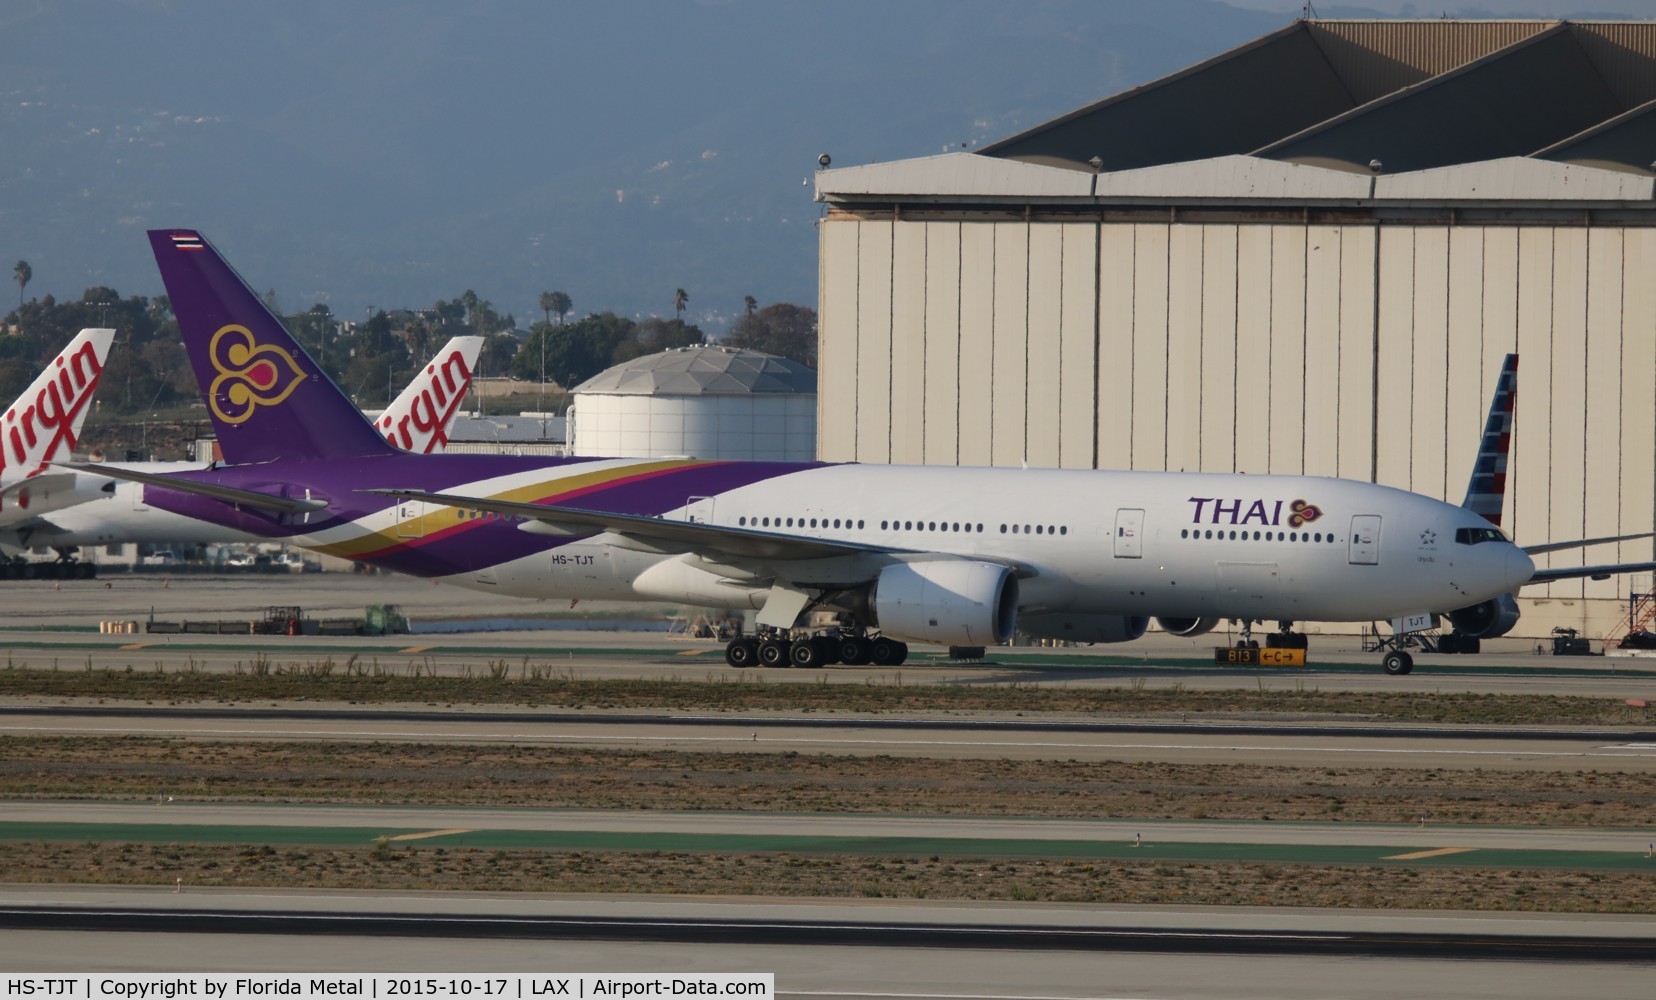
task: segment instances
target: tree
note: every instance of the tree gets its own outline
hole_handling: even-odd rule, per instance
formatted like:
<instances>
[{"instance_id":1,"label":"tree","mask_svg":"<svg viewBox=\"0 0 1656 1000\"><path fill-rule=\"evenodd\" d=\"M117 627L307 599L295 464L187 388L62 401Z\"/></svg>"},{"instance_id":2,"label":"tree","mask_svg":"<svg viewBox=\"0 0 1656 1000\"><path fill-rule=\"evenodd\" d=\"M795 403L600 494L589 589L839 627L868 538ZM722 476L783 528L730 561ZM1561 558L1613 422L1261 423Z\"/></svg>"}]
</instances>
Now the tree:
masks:
<instances>
[{"instance_id":1,"label":"tree","mask_svg":"<svg viewBox=\"0 0 1656 1000\"><path fill-rule=\"evenodd\" d=\"M757 300L751 294L744 297L744 316L752 316L757 308Z\"/></svg>"},{"instance_id":2,"label":"tree","mask_svg":"<svg viewBox=\"0 0 1656 1000\"><path fill-rule=\"evenodd\" d=\"M683 288L678 288L675 293L673 302L676 315L681 319L683 312L688 305L689 297L687 293Z\"/></svg>"},{"instance_id":3,"label":"tree","mask_svg":"<svg viewBox=\"0 0 1656 1000\"><path fill-rule=\"evenodd\" d=\"M32 269L26 260L18 260L14 269L14 279L19 285L19 312L22 308L24 288L32 279Z\"/></svg>"},{"instance_id":4,"label":"tree","mask_svg":"<svg viewBox=\"0 0 1656 1000\"><path fill-rule=\"evenodd\" d=\"M550 303L550 311L559 314L559 325L562 326L568 313L572 308L572 299L567 293L560 291L555 291L548 294ZM543 302L543 309L547 304Z\"/></svg>"},{"instance_id":5,"label":"tree","mask_svg":"<svg viewBox=\"0 0 1656 1000\"><path fill-rule=\"evenodd\" d=\"M551 379L567 388L587 379L613 364L619 348L634 339L635 325L631 320L608 312L588 316L560 327L539 326L511 361L511 373L524 380L538 379L541 369L541 351L544 346L546 373Z\"/></svg>"},{"instance_id":6,"label":"tree","mask_svg":"<svg viewBox=\"0 0 1656 1000\"><path fill-rule=\"evenodd\" d=\"M635 325L627 338L618 344L613 351L611 363L619 363L639 357L672 349L705 343L705 336L699 328L685 323L680 319L668 320L652 317Z\"/></svg>"},{"instance_id":7,"label":"tree","mask_svg":"<svg viewBox=\"0 0 1656 1000\"><path fill-rule=\"evenodd\" d=\"M817 360L817 317L814 310L785 303L778 303L739 318L722 341L724 345L762 351L791 359L814 368Z\"/></svg>"}]
</instances>

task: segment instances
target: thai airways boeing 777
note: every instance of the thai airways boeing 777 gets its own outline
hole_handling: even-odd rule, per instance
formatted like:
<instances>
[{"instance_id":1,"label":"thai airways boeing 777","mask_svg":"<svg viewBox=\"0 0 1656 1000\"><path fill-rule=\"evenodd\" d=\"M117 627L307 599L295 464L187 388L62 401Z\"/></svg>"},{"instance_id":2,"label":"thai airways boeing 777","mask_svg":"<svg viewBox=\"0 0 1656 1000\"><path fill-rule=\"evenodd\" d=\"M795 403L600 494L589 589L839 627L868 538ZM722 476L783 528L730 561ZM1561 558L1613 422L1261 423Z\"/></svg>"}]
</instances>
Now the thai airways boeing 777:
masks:
<instances>
[{"instance_id":1,"label":"thai airways boeing 777","mask_svg":"<svg viewBox=\"0 0 1656 1000\"><path fill-rule=\"evenodd\" d=\"M390 447L309 358L200 234L187 230L151 231L151 243L228 465L173 475L124 474L145 484L148 504L322 552L488 591L534 598L631 599L757 609L758 633L729 643L730 664L901 663L907 639L970 647L1003 642L1014 632L1092 642L1128 641L1143 635L1151 618L1178 634L1199 635L1224 619L1283 622L1284 642L1294 621L1359 622L1446 614L1466 636L1501 635L1517 621L1513 592L1530 583L1632 568L1624 566L1542 571L1483 514L1504 483L1504 448L1490 447L1464 507L1370 483L1299 476L748 462L405 454ZM839 613L831 629L806 628L813 609ZM1385 662L1389 672L1408 673L1409 655L1394 651ZM1501 439L1500 414L1492 414L1490 432Z\"/></svg>"}]
</instances>

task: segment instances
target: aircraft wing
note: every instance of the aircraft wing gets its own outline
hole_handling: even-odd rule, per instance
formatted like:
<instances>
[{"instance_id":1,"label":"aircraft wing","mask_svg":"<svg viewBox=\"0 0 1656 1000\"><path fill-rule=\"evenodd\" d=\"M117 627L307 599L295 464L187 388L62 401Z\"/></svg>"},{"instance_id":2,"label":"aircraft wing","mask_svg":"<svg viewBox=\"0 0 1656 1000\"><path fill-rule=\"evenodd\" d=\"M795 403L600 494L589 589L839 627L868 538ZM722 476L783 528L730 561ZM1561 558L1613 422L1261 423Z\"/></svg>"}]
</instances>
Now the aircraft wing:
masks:
<instances>
[{"instance_id":1,"label":"aircraft wing","mask_svg":"<svg viewBox=\"0 0 1656 1000\"><path fill-rule=\"evenodd\" d=\"M637 547L648 551L719 553L745 558L775 561L809 560L839 556L898 554L917 551L834 539L811 537L641 515L615 513L562 506L496 500L488 498L392 489L370 489L362 492L453 507L487 511L530 521L522 527L535 533L583 535L605 531L636 543Z\"/></svg>"},{"instance_id":2,"label":"aircraft wing","mask_svg":"<svg viewBox=\"0 0 1656 1000\"><path fill-rule=\"evenodd\" d=\"M1549 583L1578 578L1605 579L1615 575L1656 570L1656 562L1640 562L1638 563L1608 564L1603 565L1536 570L1526 586Z\"/></svg>"},{"instance_id":3,"label":"aircraft wing","mask_svg":"<svg viewBox=\"0 0 1656 1000\"><path fill-rule=\"evenodd\" d=\"M287 514L309 513L325 509L327 501L319 499L288 497L204 482L178 478L170 474L145 473L110 465L79 463L60 463L61 467L99 476L137 482L191 494L205 496L231 504Z\"/></svg>"}]
</instances>

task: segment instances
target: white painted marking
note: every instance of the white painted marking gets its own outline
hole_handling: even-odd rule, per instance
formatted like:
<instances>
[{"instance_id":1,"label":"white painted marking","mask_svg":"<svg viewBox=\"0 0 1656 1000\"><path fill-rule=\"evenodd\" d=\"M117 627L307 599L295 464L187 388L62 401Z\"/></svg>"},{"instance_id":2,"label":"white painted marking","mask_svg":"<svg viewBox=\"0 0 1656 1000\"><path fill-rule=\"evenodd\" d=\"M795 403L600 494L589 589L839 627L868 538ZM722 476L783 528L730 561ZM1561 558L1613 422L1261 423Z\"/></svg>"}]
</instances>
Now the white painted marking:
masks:
<instances>
[{"instance_id":1,"label":"white painted marking","mask_svg":"<svg viewBox=\"0 0 1656 1000\"><path fill-rule=\"evenodd\" d=\"M1645 746L1634 744L1598 748L1613 750L1633 747L1651 752L1540 751L1511 748L1497 750L1319 746L1162 743L1090 743L1039 741L986 741L781 737L763 737L760 742L773 746L892 746L978 749L1123 750L1164 750L1200 752L1409 755L1519 758L1609 758L1656 757L1656 745ZM24 733L111 734L155 737L208 737L358 740L363 739L399 739L428 742L658 743L753 744L751 737L733 733L725 736L661 736L566 733L455 733L385 730L171 729L145 730L109 727L0 726L0 732Z\"/></svg>"}]
</instances>

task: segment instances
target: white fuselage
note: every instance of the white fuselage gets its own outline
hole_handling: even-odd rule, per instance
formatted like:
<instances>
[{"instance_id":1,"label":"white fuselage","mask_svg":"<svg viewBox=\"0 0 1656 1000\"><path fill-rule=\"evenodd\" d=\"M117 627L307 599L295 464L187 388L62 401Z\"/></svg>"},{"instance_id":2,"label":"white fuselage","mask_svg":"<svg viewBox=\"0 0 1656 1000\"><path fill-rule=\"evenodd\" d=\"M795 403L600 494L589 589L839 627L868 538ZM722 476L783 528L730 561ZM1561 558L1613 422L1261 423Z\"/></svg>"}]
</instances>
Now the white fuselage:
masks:
<instances>
[{"instance_id":1,"label":"white fuselage","mask_svg":"<svg viewBox=\"0 0 1656 1000\"><path fill-rule=\"evenodd\" d=\"M236 531L210 522L151 507L145 502L141 483L114 480L88 473L75 473L75 488L56 495L49 504L32 504L23 514L48 522L25 536L11 539L13 544L43 544L61 548L128 543L189 544L220 544L263 541L262 536ZM143 463L121 463L119 467L144 472L165 473L200 470L204 465L194 462L151 462ZM15 522L0 520L0 529L11 529Z\"/></svg>"},{"instance_id":2,"label":"white fuselage","mask_svg":"<svg viewBox=\"0 0 1656 1000\"><path fill-rule=\"evenodd\" d=\"M1315 477L846 465L810 467L707 497L692 497L661 516L789 537L838 539L891 550L784 562L710 558L704 553L654 550L608 532L463 572L434 574L463 585L530 598L644 599L729 606L763 603L773 578L806 587L865 581L883 564L965 558L1015 566L1020 574L1020 611L1271 620L1372 621L1413 613L1459 609L1518 589L1534 572L1528 557L1468 510L1390 487ZM290 541L325 551L359 542L367 531L394 542L411 516L452 517L469 531L518 532L527 522L407 504ZM553 496L559 477L590 473L603 462L515 473L451 487L444 494L486 497L526 491ZM1456 538L1466 532L1481 532L1478 544Z\"/></svg>"}]
</instances>

